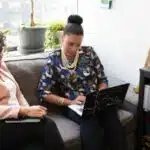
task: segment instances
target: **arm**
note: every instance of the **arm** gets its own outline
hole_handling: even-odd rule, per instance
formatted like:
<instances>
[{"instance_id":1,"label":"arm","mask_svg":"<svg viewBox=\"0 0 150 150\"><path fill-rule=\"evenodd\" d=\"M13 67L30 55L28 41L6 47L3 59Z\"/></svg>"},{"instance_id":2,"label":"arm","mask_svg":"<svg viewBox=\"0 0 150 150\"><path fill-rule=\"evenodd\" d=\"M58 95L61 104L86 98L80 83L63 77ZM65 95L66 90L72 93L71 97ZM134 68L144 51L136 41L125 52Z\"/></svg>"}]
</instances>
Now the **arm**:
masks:
<instances>
[{"instance_id":1,"label":"arm","mask_svg":"<svg viewBox=\"0 0 150 150\"><path fill-rule=\"evenodd\" d=\"M54 94L50 94L45 97L45 101L55 104L60 105L67 106L73 103L72 102L72 101L66 98L61 97Z\"/></svg>"},{"instance_id":2,"label":"arm","mask_svg":"<svg viewBox=\"0 0 150 150\"><path fill-rule=\"evenodd\" d=\"M48 61L42 72L38 88L38 94L41 101L45 100L47 102L59 105L70 105L72 101L66 98L61 97L56 95L51 92L52 88L54 85L57 79L54 76L54 70L53 61L51 57L49 57Z\"/></svg>"},{"instance_id":3,"label":"arm","mask_svg":"<svg viewBox=\"0 0 150 150\"><path fill-rule=\"evenodd\" d=\"M21 91L19 87L19 86L18 84L17 91L17 97L20 105L23 106L29 106L28 102L27 101Z\"/></svg>"},{"instance_id":4,"label":"arm","mask_svg":"<svg viewBox=\"0 0 150 150\"><path fill-rule=\"evenodd\" d=\"M10 105L9 107L8 103L9 97L10 97L8 89L7 89L3 83L2 81L0 84L0 121L1 119L12 118L18 118L18 115L20 110L20 106L18 105ZM9 73L7 69L5 64L3 62L3 69Z\"/></svg>"},{"instance_id":5,"label":"arm","mask_svg":"<svg viewBox=\"0 0 150 150\"><path fill-rule=\"evenodd\" d=\"M18 99L20 105L23 106L29 106L28 102L27 101L23 95L17 82L7 67L4 61L3 64L3 69L8 72L11 77L15 83L17 88L17 91L16 95Z\"/></svg>"},{"instance_id":6,"label":"arm","mask_svg":"<svg viewBox=\"0 0 150 150\"><path fill-rule=\"evenodd\" d=\"M98 88L99 90L104 89L108 87L108 82L107 77L106 77L104 72L104 68L99 58L93 49L92 50L92 56L91 57L94 64L94 68L96 73L97 73L98 84Z\"/></svg>"},{"instance_id":7,"label":"arm","mask_svg":"<svg viewBox=\"0 0 150 150\"><path fill-rule=\"evenodd\" d=\"M46 111L47 109L41 106L31 106L30 108L26 100L22 94L15 80L7 68L5 64L3 64L2 69L3 69L9 73L9 75L14 82L15 85L16 83L18 94L18 100L20 105L19 106L16 102L16 105L10 105L9 106L8 101L10 97L9 92L3 83L0 83L0 120L3 119L15 118L16 119L20 116L38 117L41 117L46 114ZM21 105L23 106L20 106Z\"/></svg>"},{"instance_id":8,"label":"arm","mask_svg":"<svg viewBox=\"0 0 150 150\"><path fill-rule=\"evenodd\" d=\"M10 96L9 93L9 92L6 88L1 82L0 85L0 120L3 119L14 118L18 118L18 116L22 116L25 111L21 111L24 110L25 107L24 107L17 105L8 105L8 101Z\"/></svg>"},{"instance_id":9,"label":"arm","mask_svg":"<svg viewBox=\"0 0 150 150\"><path fill-rule=\"evenodd\" d=\"M15 119L19 117L20 116L29 116L33 117L35 116L39 117L45 114L46 112L46 108L45 108L41 106L31 106L31 107L27 105L21 106L16 103L16 105L11 105L10 106L8 102L10 97L9 92L5 86L1 83L0 84L0 120L3 119L15 118Z\"/></svg>"},{"instance_id":10,"label":"arm","mask_svg":"<svg viewBox=\"0 0 150 150\"><path fill-rule=\"evenodd\" d=\"M12 118L18 118L18 115L20 110L20 106L12 106L4 105L0 105L0 121L1 119Z\"/></svg>"},{"instance_id":11,"label":"arm","mask_svg":"<svg viewBox=\"0 0 150 150\"><path fill-rule=\"evenodd\" d=\"M16 119L19 117L26 117L24 116L33 117L40 117L40 118L44 116L45 114L46 116L47 111L46 113L47 109L45 107L41 106L23 106L15 105L11 106L5 105L0 105L0 120L5 119L13 118Z\"/></svg>"},{"instance_id":12,"label":"arm","mask_svg":"<svg viewBox=\"0 0 150 150\"><path fill-rule=\"evenodd\" d=\"M11 118L16 118L18 117L18 113L20 108L19 106L8 106L9 92L6 87L5 87L3 83L0 83L0 119Z\"/></svg>"}]
</instances>

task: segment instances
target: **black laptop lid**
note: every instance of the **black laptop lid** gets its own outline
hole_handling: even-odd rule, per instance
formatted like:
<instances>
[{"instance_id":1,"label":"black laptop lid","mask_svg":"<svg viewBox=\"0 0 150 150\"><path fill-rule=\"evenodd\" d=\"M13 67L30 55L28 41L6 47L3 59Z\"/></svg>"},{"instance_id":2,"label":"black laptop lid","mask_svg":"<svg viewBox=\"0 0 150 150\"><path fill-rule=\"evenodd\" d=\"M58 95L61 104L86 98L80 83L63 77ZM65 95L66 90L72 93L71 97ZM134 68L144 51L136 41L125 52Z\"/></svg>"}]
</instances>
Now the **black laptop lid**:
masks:
<instances>
[{"instance_id":1,"label":"black laptop lid","mask_svg":"<svg viewBox=\"0 0 150 150\"><path fill-rule=\"evenodd\" d=\"M83 112L83 117L94 115L98 112L102 110L107 109L110 107L115 107L122 104L126 95L129 85L129 83L125 83L127 84L124 84L116 86L101 90L102 91L96 91L91 93L86 96L86 100Z\"/></svg>"}]
</instances>

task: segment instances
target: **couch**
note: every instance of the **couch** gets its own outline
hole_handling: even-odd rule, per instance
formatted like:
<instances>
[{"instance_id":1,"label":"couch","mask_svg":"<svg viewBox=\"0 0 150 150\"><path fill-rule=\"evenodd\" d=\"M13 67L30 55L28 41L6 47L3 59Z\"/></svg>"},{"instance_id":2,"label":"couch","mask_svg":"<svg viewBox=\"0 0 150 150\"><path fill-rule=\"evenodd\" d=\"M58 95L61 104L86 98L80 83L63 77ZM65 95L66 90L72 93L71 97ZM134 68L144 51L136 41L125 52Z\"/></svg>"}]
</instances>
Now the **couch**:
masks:
<instances>
[{"instance_id":1,"label":"couch","mask_svg":"<svg viewBox=\"0 0 150 150\"><path fill-rule=\"evenodd\" d=\"M21 90L28 101L30 105L34 105L39 104L39 102L37 98L36 91L40 76L41 68L45 65L47 56L49 55L49 51L44 53L32 54L28 55L12 57L6 57L5 60L8 67L20 86ZM134 93L132 84L131 86L130 84L124 103L118 112L118 114L123 125L126 131L127 138L128 140L128 144L129 150L134 150L136 145L136 139L135 135L136 127L136 116L138 100L138 95ZM58 127L66 146L68 150L81 150L81 144L79 136L79 129L80 131L79 125L70 120L69 120L61 115L60 108L59 106L55 106L51 104L45 104L48 108L48 115L54 120ZM123 81L113 77L108 77L109 83L110 86L117 85L121 83L123 83Z\"/></svg>"}]
</instances>

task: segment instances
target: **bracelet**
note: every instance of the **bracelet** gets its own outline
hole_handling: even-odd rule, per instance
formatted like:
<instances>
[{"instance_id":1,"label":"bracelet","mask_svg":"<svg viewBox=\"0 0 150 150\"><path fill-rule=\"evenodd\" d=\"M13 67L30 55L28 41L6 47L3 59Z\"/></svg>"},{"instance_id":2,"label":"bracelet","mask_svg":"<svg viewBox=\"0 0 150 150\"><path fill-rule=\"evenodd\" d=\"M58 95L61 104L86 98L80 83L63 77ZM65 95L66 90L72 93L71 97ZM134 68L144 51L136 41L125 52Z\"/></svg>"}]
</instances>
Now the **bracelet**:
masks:
<instances>
[{"instance_id":1,"label":"bracelet","mask_svg":"<svg viewBox=\"0 0 150 150\"><path fill-rule=\"evenodd\" d=\"M57 100L57 102L59 105L63 105L64 103L64 101L65 99L61 97Z\"/></svg>"}]
</instances>

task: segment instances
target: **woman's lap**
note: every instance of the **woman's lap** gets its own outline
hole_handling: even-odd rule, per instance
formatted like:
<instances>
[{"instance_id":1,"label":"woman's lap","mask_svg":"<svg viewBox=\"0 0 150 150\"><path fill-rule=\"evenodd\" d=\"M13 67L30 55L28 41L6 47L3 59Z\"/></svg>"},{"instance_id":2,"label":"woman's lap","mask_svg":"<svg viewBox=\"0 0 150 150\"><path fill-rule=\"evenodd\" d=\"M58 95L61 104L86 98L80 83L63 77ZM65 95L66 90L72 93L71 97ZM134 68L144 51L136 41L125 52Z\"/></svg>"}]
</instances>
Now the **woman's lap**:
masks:
<instances>
[{"instance_id":1,"label":"woman's lap","mask_svg":"<svg viewBox=\"0 0 150 150\"><path fill-rule=\"evenodd\" d=\"M84 149L88 150L92 150L93 149L93 145L95 146L94 149L96 150L96 148L99 150L103 149L105 147L104 144L106 145L106 142L112 146L113 147L114 147L113 149L118 146L119 149L117 150L125 150L127 149L127 145L125 137L125 132L124 134L123 128L118 117L117 110L116 108L111 108L109 109L101 112L96 116L94 116L87 120L84 120L73 111L71 110L65 110L65 113L63 113L66 117L74 121L79 124L80 124L80 128L81 140L83 144ZM115 137L113 136L116 135ZM123 147L124 145L124 149Z\"/></svg>"},{"instance_id":2,"label":"woman's lap","mask_svg":"<svg viewBox=\"0 0 150 150\"><path fill-rule=\"evenodd\" d=\"M45 116L40 122L36 123L4 123L6 122L1 123L0 128L0 141L1 139L0 148L1 150L6 149L10 149L12 150L14 148L15 150L18 148L22 147L22 144L24 148L24 146L33 145L37 143L41 143L41 145L48 144L45 146L50 147L56 145L54 140L49 140L52 139L52 135L55 136L56 140L58 139L58 143L57 145L61 144L61 146L63 146L63 142L60 136L57 128L55 123L48 117ZM51 146L50 144L51 142Z\"/></svg>"},{"instance_id":3,"label":"woman's lap","mask_svg":"<svg viewBox=\"0 0 150 150\"><path fill-rule=\"evenodd\" d=\"M102 143L103 139L103 130L100 126L98 120L96 116L94 116L88 120L83 120L82 117L77 114L73 111L71 109L67 108L63 113L64 116L70 119L80 125L80 135L83 148L87 150L93 150L93 145L95 145L94 150L100 150L98 149L104 145ZM89 141L90 139L90 143Z\"/></svg>"}]
</instances>

